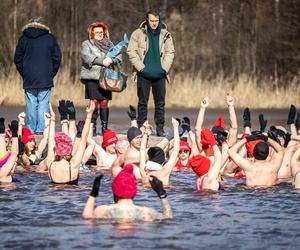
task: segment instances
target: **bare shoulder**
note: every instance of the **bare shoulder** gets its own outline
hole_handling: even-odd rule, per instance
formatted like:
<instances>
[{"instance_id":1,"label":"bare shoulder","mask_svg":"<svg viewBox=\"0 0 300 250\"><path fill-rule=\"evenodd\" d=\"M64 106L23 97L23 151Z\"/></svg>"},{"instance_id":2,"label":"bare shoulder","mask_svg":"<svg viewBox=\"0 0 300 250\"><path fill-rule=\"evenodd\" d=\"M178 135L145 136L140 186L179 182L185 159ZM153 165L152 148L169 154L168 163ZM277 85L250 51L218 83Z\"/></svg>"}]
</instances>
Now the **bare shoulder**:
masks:
<instances>
[{"instance_id":1,"label":"bare shoulder","mask_svg":"<svg viewBox=\"0 0 300 250\"><path fill-rule=\"evenodd\" d=\"M110 209L111 205L103 205L96 207L96 208L94 212L94 217L100 219L106 219L110 218L108 213Z\"/></svg>"}]
</instances>

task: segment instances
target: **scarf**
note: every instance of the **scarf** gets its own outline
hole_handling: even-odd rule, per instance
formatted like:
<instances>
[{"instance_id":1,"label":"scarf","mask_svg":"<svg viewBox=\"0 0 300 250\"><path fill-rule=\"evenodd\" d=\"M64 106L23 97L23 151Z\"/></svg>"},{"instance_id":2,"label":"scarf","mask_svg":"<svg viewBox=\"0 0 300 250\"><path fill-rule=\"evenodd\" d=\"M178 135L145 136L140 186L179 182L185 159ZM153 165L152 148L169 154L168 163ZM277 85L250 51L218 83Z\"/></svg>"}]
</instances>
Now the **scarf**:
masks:
<instances>
[{"instance_id":1,"label":"scarf","mask_svg":"<svg viewBox=\"0 0 300 250\"><path fill-rule=\"evenodd\" d=\"M93 39L93 40L95 44L100 50L106 54L107 54L108 50L112 47L113 47L113 43L107 38L103 38L103 39L99 41L100 40Z\"/></svg>"}]
</instances>

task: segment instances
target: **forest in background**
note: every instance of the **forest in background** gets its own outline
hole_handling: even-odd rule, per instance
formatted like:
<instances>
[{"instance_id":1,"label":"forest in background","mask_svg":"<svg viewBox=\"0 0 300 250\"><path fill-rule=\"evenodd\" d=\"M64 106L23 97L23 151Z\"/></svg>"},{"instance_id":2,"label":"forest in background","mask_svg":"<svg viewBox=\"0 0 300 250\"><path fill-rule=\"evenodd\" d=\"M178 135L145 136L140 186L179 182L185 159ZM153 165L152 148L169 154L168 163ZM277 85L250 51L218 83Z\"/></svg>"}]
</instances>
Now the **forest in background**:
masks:
<instances>
[{"instance_id":1,"label":"forest in background","mask_svg":"<svg viewBox=\"0 0 300 250\"><path fill-rule=\"evenodd\" d=\"M63 59L60 71L67 75L63 79L69 84L79 84L78 77L81 65L80 52L81 42L87 38L87 26L94 21L102 21L108 23L110 30L110 38L115 43L122 39L124 33L131 34L145 18L145 12L151 7L158 9L174 39L176 53L174 63L170 73L173 84L180 88L182 80L186 82L185 86L189 87L193 90L200 81L211 86L215 84L224 84L233 90L240 84L250 83L258 89L273 91L278 95L283 91L294 91L290 94L300 94L298 89L300 78L300 1L296 0L161 0L121 0L117 1L93 0L71 0L67 1L55 0L1 0L0 5L0 14L2 20L0 42L0 54L1 76L6 78L16 70L12 64L15 47L23 26L27 24L29 19L34 16L43 16L59 42L63 55ZM124 71L130 73L132 69L125 54L124 57Z\"/></svg>"}]
</instances>

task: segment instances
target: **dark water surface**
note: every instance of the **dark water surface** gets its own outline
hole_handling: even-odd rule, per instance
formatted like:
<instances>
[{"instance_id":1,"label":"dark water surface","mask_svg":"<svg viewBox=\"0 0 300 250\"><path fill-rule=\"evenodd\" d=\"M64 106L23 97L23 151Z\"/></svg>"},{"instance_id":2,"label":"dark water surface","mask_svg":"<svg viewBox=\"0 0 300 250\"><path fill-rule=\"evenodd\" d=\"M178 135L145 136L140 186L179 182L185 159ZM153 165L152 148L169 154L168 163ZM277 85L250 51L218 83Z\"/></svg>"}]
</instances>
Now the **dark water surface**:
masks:
<instances>
[{"instance_id":1,"label":"dark water surface","mask_svg":"<svg viewBox=\"0 0 300 250\"><path fill-rule=\"evenodd\" d=\"M47 175L35 173L16 175L19 183L7 185L0 185L0 232L1 238L0 249L299 249L300 243L300 193L292 189L291 183L284 183L270 189L257 190L245 188L244 180L226 179L225 190L215 193L195 191L195 175L190 172L175 173L170 177L172 188L167 190L169 201L173 209L174 220L158 221L151 223L139 223L125 224L107 221L86 221L81 218L81 214L91 188L95 173L85 172L81 174L78 186L56 186L50 183ZM160 202L153 191L142 187L139 183L137 196L135 200L136 204L151 207L161 211ZM112 127L122 132L126 131L128 120L124 109L112 109L111 118ZM103 178L97 204L111 204L113 199L111 192L111 176L107 175ZM285 124L287 111L265 112L266 117L270 122ZM198 110L170 110L166 117L189 115L194 122ZM20 108L1 108L1 115L6 116L8 121L14 118L16 112L21 112ZM215 121L219 111L207 111L207 124ZM84 114L80 109L77 118L83 118ZM255 111L252 118L257 117L259 111ZM241 118L241 111L237 111L238 117ZM226 110L221 112L228 118Z\"/></svg>"}]
</instances>

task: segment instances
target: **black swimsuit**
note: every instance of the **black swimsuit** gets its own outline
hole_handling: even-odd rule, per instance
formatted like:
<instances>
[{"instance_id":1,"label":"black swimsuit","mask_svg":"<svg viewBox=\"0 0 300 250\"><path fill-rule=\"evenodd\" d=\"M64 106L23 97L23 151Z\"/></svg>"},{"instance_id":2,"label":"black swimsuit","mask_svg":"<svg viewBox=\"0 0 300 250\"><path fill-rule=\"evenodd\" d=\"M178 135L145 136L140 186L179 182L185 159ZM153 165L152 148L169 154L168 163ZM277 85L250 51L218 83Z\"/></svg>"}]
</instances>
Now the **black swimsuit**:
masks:
<instances>
[{"instance_id":1,"label":"black swimsuit","mask_svg":"<svg viewBox=\"0 0 300 250\"><path fill-rule=\"evenodd\" d=\"M69 177L70 181L68 182L62 183L58 183L53 181L51 173L51 169L52 163L50 164L49 169L49 173L51 181L51 183L56 184L67 184L74 185L78 185L79 176L79 172L77 178L77 179L71 181L71 164L69 161Z\"/></svg>"}]
</instances>

